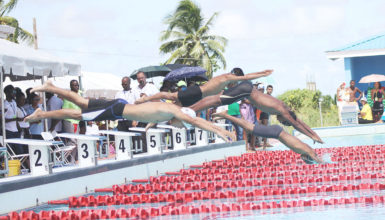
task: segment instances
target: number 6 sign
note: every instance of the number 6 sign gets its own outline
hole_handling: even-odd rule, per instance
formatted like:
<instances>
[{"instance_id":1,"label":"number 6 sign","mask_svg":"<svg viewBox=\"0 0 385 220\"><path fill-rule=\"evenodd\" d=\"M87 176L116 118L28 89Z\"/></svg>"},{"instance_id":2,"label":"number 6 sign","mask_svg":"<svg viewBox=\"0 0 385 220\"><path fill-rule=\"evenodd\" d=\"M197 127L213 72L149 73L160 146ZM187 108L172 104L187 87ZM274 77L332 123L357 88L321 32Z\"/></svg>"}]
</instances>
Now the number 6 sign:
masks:
<instances>
[{"instance_id":1,"label":"number 6 sign","mask_svg":"<svg viewBox=\"0 0 385 220\"><path fill-rule=\"evenodd\" d=\"M186 129L182 128L174 128L172 129L173 141L173 148L174 150L185 149L187 148L186 137Z\"/></svg>"}]
</instances>

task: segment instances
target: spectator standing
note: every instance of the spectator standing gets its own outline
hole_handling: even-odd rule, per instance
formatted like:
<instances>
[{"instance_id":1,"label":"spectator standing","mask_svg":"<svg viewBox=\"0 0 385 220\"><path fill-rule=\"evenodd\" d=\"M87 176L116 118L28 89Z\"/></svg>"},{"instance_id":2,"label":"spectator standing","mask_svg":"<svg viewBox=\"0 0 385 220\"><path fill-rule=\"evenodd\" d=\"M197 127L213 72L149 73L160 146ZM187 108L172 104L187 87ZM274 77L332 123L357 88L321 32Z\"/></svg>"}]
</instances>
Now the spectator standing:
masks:
<instances>
[{"instance_id":1,"label":"spectator standing","mask_svg":"<svg viewBox=\"0 0 385 220\"><path fill-rule=\"evenodd\" d=\"M253 108L249 101L250 100L245 99L241 102L240 109L240 113L243 119L253 124L256 122L254 110ZM244 131L246 143L246 149L250 151L251 150L255 150L255 136L250 133L246 133L246 131Z\"/></svg>"},{"instance_id":2,"label":"spectator standing","mask_svg":"<svg viewBox=\"0 0 385 220\"><path fill-rule=\"evenodd\" d=\"M135 100L137 100L142 97L145 96L151 96L159 92L159 91L156 87L156 86L150 83L147 83L147 79L145 74L143 72L139 72L137 75L138 86L135 87L133 91L135 95Z\"/></svg>"},{"instance_id":3,"label":"spectator standing","mask_svg":"<svg viewBox=\"0 0 385 220\"><path fill-rule=\"evenodd\" d=\"M349 101L352 102L357 102L361 98L363 94L360 89L359 90L356 86L355 88L355 81L353 80L350 81L350 86L347 90L349 91L350 97ZM359 93L359 95L356 99L356 93Z\"/></svg>"},{"instance_id":4,"label":"spectator standing","mask_svg":"<svg viewBox=\"0 0 385 220\"><path fill-rule=\"evenodd\" d=\"M123 90L118 92L115 96L115 99L123 99L127 101L129 105L130 104L134 104L135 100L135 96L133 91L130 86L131 81L129 77L123 77L121 82L123 89ZM132 127L132 122L131 120L121 119L119 120L118 121L118 125L117 127L118 131L128 131L129 128Z\"/></svg>"},{"instance_id":5,"label":"spectator standing","mask_svg":"<svg viewBox=\"0 0 385 220\"><path fill-rule=\"evenodd\" d=\"M30 124L27 122L22 121L28 115L25 109L24 109L26 98L23 92L20 93L16 94L16 101L18 109L17 110L17 118L19 118L18 124L21 138L30 138L30 131L29 133ZM24 147L23 145L23 150L26 154L26 151L28 151L28 147Z\"/></svg>"},{"instance_id":6,"label":"spectator standing","mask_svg":"<svg viewBox=\"0 0 385 220\"><path fill-rule=\"evenodd\" d=\"M381 86L380 82L376 82L374 83L374 87L371 91L371 97L373 101L373 110L372 108L373 113L374 121L376 121L380 120L382 115L384 111L383 103L383 99L385 96L385 94L381 87Z\"/></svg>"},{"instance_id":7,"label":"spectator standing","mask_svg":"<svg viewBox=\"0 0 385 220\"><path fill-rule=\"evenodd\" d=\"M17 117L17 105L14 99L15 99L15 91L13 85L9 85L4 88L4 91L6 98L4 101L4 109L5 125L6 137L7 139L14 138L19 138L20 134L18 130L17 123L19 120ZM9 145L16 154L22 154L23 150L21 145L13 144L9 144Z\"/></svg>"},{"instance_id":8,"label":"spectator standing","mask_svg":"<svg viewBox=\"0 0 385 220\"><path fill-rule=\"evenodd\" d=\"M62 129L64 133L77 133L77 128L79 121L80 120L68 119L64 119L62 123ZM80 107L66 99L64 99L62 109L81 109ZM72 92L79 93L79 84L77 80L71 80L70 83L70 88Z\"/></svg>"},{"instance_id":9,"label":"spectator standing","mask_svg":"<svg viewBox=\"0 0 385 220\"><path fill-rule=\"evenodd\" d=\"M240 118L241 118L240 109L240 100L239 102L235 102L229 105L228 106L228 114L235 117ZM242 140L243 138L243 128L237 124L230 121L226 119L226 123L229 124L231 123L234 128L236 133L237 141ZM237 85L237 83L231 83L226 87L230 88L233 87Z\"/></svg>"},{"instance_id":10,"label":"spectator standing","mask_svg":"<svg viewBox=\"0 0 385 220\"><path fill-rule=\"evenodd\" d=\"M43 120L38 120L38 121L30 123L30 130L31 138L34 139L42 139L41 133L44 131L44 125L42 121ZM26 109L25 109L27 114L30 115L35 112L35 110L39 108L42 109L43 109L43 107L40 103L39 105L40 99L40 97L34 93L32 94L31 95L31 105L30 103Z\"/></svg>"},{"instance_id":11,"label":"spectator standing","mask_svg":"<svg viewBox=\"0 0 385 220\"><path fill-rule=\"evenodd\" d=\"M148 83L147 82L147 78L144 72L140 72L135 76L137 76L138 86L134 87L133 91L135 96L135 101L145 96L151 96L159 92L159 91L154 84ZM147 147L145 134L143 133L141 137L139 138L142 140L143 146L143 151L147 153ZM146 123L133 121L133 124L132 122L133 127L144 127L148 124ZM132 139L138 141L137 136Z\"/></svg>"},{"instance_id":12,"label":"spectator standing","mask_svg":"<svg viewBox=\"0 0 385 220\"><path fill-rule=\"evenodd\" d=\"M49 111L58 110L62 109L63 104L63 100L59 98L55 95L52 93L50 93L46 92L47 104L47 110ZM62 131L62 120L50 119L49 118L47 122L49 130L50 131L56 131L57 133Z\"/></svg>"},{"instance_id":13,"label":"spectator standing","mask_svg":"<svg viewBox=\"0 0 385 220\"><path fill-rule=\"evenodd\" d=\"M270 116L269 114L265 112L261 112L260 119L261 124L262 124L267 126L269 123L269 116ZM273 86L272 85L268 85L266 89L266 94L268 95L272 95L273 90ZM262 145L263 149L266 149L267 145L268 147L267 138L263 137L265 138L262 138L262 143L263 141Z\"/></svg>"}]
</instances>

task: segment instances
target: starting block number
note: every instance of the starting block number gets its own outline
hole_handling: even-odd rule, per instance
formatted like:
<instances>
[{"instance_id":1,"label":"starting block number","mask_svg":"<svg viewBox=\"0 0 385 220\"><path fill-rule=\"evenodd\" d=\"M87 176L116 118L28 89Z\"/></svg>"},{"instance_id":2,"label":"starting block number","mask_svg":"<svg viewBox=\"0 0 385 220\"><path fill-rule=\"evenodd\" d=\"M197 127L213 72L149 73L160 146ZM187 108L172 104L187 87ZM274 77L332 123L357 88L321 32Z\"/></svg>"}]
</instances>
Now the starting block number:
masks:
<instances>
[{"instance_id":1,"label":"starting block number","mask_svg":"<svg viewBox=\"0 0 385 220\"><path fill-rule=\"evenodd\" d=\"M131 137L127 136L123 137L123 136L116 135L115 137L116 153L116 158L117 160L121 160L132 159L132 154L131 145L132 147L131 141Z\"/></svg>"},{"instance_id":2,"label":"starting block number","mask_svg":"<svg viewBox=\"0 0 385 220\"><path fill-rule=\"evenodd\" d=\"M33 145L29 145L29 155L30 159L31 173L33 176L50 174L49 173L49 155L48 146L36 145L38 146Z\"/></svg>"},{"instance_id":3,"label":"starting block number","mask_svg":"<svg viewBox=\"0 0 385 220\"><path fill-rule=\"evenodd\" d=\"M157 154L162 153L161 144L161 136L159 132L152 132L148 131L146 134L147 148L148 153L151 154Z\"/></svg>"},{"instance_id":4,"label":"starting block number","mask_svg":"<svg viewBox=\"0 0 385 220\"><path fill-rule=\"evenodd\" d=\"M182 129L181 129L176 128L172 129L173 140L173 144L174 150L182 149L186 149L187 148L186 137L186 129L182 128Z\"/></svg>"},{"instance_id":5,"label":"starting block number","mask_svg":"<svg viewBox=\"0 0 385 220\"><path fill-rule=\"evenodd\" d=\"M95 166L96 164L96 150L95 141L93 140L83 140L79 139L78 142L78 152L79 166L82 167Z\"/></svg>"},{"instance_id":6,"label":"starting block number","mask_svg":"<svg viewBox=\"0 0 385 220\"><path fill-rule=\"evenodd\" d=\"M199 128L195 128L196 141L196 145L199 146L204 146L208 145L208 132L204 130Z\"/></svg>"}]
</instances>

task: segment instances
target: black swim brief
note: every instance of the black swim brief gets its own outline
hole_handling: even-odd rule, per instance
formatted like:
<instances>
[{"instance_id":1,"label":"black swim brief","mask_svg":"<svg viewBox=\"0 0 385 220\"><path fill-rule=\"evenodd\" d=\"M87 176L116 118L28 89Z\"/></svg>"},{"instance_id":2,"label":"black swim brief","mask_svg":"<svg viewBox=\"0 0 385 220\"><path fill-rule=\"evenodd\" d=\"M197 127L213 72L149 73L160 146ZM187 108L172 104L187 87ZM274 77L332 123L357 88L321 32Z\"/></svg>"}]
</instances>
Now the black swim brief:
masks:
<instances>
[{"instance_id":1,"label":"black swim brief","mask_svg":"<svg viewBox=\"0 0 385 220\"><path fill-rule=\"evenodd\" d=\"M196 85L188 87L183 91L179 91L178 94L178 98L181 103L183 107L187 107L192 105L201 100L202 98L202 92L200 88L200 86Z\"/></svg>"},{"instance_id":2,"label":"black swim brief","mask_svg":"<svg viewBox=\"0 0 385 220\"><path fill-rule=\"evenodd\" d=\"M220 98L222 105L228 105L243 99L249 97L252 91L253 87L252 83L249 81L244 81L235 86L236 87L232 87L224 91L220 97Z\"/></svg>"},{"instance_id":3,"label":"black swim brief","mask_svg":"<svg viewBox=\"0 0 385 220\"><path fill-rule=\"evenodd\" d=\"M89 101L88 108L83 110L82 111L82 120L87 121L95 121L112 120L123 119L122 115L125 105L128 104L126 100L121 99L117 99L110 101L108 101L100 99L90 99Z\"/></svg>"},{"instance_id":4,"label":"black swim brief","mask_svg":"<svg viewBox=\"0 0 385 220\"><path fill-rule=\"evenodd\" d=\"M258 124L259 125L255 125L253 129L253 135L261 137L272 138L278 139L279 136L283 130L283 128L277 125L273 125L269 126Z\"/></svg>"}]
</instances>

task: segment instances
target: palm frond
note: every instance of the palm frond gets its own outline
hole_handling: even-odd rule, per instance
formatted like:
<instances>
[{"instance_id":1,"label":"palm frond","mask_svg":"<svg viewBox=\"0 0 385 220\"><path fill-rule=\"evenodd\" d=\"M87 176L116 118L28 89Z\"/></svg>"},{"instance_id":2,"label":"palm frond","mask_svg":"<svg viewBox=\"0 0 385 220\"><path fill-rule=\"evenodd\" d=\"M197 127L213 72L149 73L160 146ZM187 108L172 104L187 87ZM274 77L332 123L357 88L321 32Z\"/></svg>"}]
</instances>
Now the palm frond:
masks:
<instances>
[{"instance_id":1,"label":"palm frond","mask_svg":"<svg viewBox=\"0 0 385 220\"><path fill-rule=\"evenodd\" d=\"M228 40L224 37L216 35L204 35L206 36L202 36L202 40L205 41L212 40L220 42L224 45L222 46L227 46L227 44Z\"/></svg>"},{"instance_id":2,"label":"palm frond","mask_svg":"<svg viewBox=\"0 0 385 220\"><path fill-rule=\"evenodd\" d=\"M0 17L0 24L4 24L15 28L15 30L13 34L9 35L7 39L13 42L18 43L20 42L18 41L24 41L31 45L33 43L34 39L33 35L20 27L19 26L18 20L12 17L6 16L2 16L4 17Z\"/></svg>"},{"instance_id":3,"label":"palm frond","mask_svg":"<svg viewBox=\"0 0 385 220\"><path fill-rule=\"evenodd\" d=\"M165 30L167 31L162 31L160 39L162 41L168 40L170 38L185 38L186 36L186 34L182 32L178 31L173 31Z\"/></svg>"},{"instance_id":4,"label":"palm frond","mask_svg":"<svg viewBox=\"0 0 385 220\"><path fill-rule=\"evenodd\" d=\"M163 45L160 46L160 52L164 54L169 53L174 51L183 45L183 39L179 39L171 41L161 44Z\"/></svg>"},{"instance_id":5,"label":"palm frond","mask_svg":"<svg viewBox=\"0 0 385 220\"><path fill-rule=\"evenodd\" d=\"M0 16L4 16L3 15L8 13L17 5L18 1L19 0L9 0L7 4L4 5L4 1L0 1Z\"/></svg>"}]
</instances>

